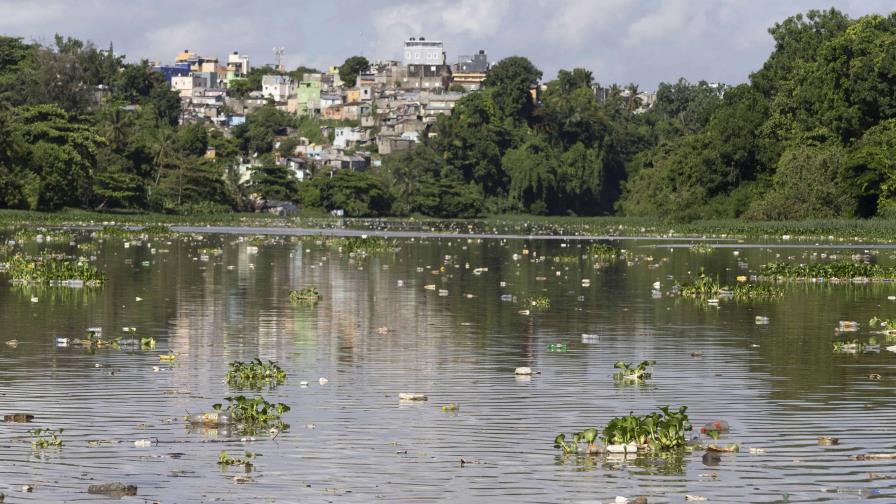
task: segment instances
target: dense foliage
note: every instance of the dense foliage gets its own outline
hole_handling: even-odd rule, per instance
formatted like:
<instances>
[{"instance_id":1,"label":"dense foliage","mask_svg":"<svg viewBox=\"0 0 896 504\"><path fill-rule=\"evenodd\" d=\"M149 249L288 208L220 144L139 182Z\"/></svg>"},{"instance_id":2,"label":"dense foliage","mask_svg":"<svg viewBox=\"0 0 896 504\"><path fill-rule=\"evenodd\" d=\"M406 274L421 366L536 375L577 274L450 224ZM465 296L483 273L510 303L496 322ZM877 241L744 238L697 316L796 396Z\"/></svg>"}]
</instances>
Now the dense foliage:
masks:
<instances>
[{"instance_id":1,"label":"dense foliage","mask_svg":"<svg viewBox=\"0 0 896 504\"><path fill-rule=\"evenodd\" d=\"M183 213L248 209L252 198L288 200L329 210L342 209L347 216L424 215L464 219L490 213L659 217L680 221L714 218L741 218L771 220L896 216L896 13L852 19L833 9L792 16L769 29L776 46L765 63L745 83L734 87L683 80L659 85L654 106L645 108L637 85L600 87L587 69L560 70L554 79L541 86L542 72L525 57L513 56L494 64L479 92L465 93L450 115L442 116L423 133L417 148L384 156L382 166L362 173L309 164L310 181L301 182L272 158L293 156L299 135L317 144L330 142L334 123L289 115L269 105L254 112L230 133L202 125L181 125L181 101L147 62L125 63L122 56L74 39L57 37L54 45L28 44L17 38L0 37L0 207L54 210L64 207L139 209ZM272 69L256 69L229 89L232 98L246 97ZM369 63L353 55L338 70L350 86ZM240 160L266 156L251 177L239 173ZM296 78L315 69L300 67L290 74Z\"/></svg>"}]
</instances>

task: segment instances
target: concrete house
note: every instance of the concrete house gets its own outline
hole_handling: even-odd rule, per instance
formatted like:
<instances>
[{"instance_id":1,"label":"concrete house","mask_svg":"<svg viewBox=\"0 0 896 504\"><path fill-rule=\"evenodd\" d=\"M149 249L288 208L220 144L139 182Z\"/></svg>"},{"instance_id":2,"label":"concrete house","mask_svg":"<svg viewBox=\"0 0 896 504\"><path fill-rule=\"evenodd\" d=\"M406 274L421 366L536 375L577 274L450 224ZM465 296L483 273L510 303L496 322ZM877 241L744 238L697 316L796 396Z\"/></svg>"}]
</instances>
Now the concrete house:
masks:
<instances>
[{"instance_id":1,"label":"concrete house","mask_svg":"<svg viewBox=\"0 0 896 504\"><path fill-rule=\"evenodd\" d=\"M279 75L264 75L262 78L262 95L266 98L270 98L277 102L286 102L290 96L294 95L296 91L296 87L292 80L287 76Z\"/></svg>"}]
</instances>

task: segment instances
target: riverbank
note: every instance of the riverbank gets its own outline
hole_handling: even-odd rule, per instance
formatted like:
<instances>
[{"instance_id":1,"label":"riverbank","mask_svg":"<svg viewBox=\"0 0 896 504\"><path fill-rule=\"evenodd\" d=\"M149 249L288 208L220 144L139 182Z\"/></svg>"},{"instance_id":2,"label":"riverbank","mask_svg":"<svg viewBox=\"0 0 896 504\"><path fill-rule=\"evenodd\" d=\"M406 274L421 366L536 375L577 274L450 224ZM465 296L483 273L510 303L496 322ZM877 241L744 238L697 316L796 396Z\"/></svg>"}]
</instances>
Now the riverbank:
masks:
<instances>
[{"instance_id":1,"label":"riverbank","mask_svg":"<svg viewBox=\"0 0 896 504\"><path fill-rule=\"evenodd\" d=\"M334 217L321 210L303 210L300 216L288 217L257 213L238 213L203 215L177 215L146 213L122 213L69 210L54 213L14 210L0 210L0 227L32 226L62 227L75 226L133 226L154 225L177 226L224 226L248 228L279 228L344 229L403 232L432 232L456 234L583 236L614 237L626 236L696 238L800 240L818 240L852 242L873 242L896 243L896 220L873 219L865 220L820 220L764 222L732 219L704 220L687 223L669 223L658 219L618 217L550 217L523 215L497 215L471 220L444 220L420 217L369 219L354 219Z\"/></svg>"}]
</instances>

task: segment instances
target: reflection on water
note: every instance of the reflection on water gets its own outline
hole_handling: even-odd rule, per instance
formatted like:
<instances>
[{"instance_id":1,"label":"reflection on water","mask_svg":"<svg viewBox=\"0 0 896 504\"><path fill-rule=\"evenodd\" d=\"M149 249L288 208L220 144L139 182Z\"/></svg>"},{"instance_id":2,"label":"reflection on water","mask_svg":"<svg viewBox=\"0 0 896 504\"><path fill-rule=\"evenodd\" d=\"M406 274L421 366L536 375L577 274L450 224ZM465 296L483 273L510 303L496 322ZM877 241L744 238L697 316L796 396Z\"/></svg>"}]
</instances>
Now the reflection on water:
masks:
<instances>
[{"instance_id":1,"label":"reflection on water","mask_svg":"<svg viewBox=\"0 0 896 504\"><path fill-rule=\"evenodd\" d=\"M109 282L98 290L0 287L0 323L17 347L0 346L0 413L27 412L37 416L33 424L0 423L0 489L10 501L93 500L85 492L89 484L119 481L137 485L139 499L164 502L372 502L588 502L612 500L616 495L648 495L651 502L683 502L686 494L702 495L716 502L852 501L861 497L894 499L896 471L887 460L852 460L851 455L896 450L893 354L835 355L831 350L837 320L866 322L871 316L896 317L894 285L789 285L783 301L767 304L724 304L718 309L651 293L655 281L663 291L702 268L726 282L790 255L801 261L804 251L762 248L718 249L707 255L643 241L621 243L636 254L636 260L599 269L581 257L585 245L576 241L413 237L400 239L398 252L355 261L321 245L316 237L270 238L251 244L235 235L183 236L128 244L114 238L98 244L95 255ZM742 442L742 453L723 456L719 466L704 467L700 453L626 459L560 456L551 444L556 433L603 426L613 416L647 412L664 405L687 405L694 425L725 418L732 429L720 442ZM231 393L222 381L229 361L256 358L277 360L289 375L285 384L262 395L293 407L284 420L293 427L276 438L244 442L224 430L188 428L181 419L188 412L205 411ZM56 348L55 337L80 337L89 326L102 326L107 336L121 335L125 326L159 341L155 351ZM619 386L612 381L614 361L657 360L648 386ZM249 483L234 483L240 469L221 470L216 464L220 450L238 454L247 449L260 454ZM61 450L33 451L27 430L36 427L65 428ZM315 306L292 305L287 291L317 285L324 299ZM501 298L548 295L552 307L521 316L522 305ZM427 402L399 403L400 392L426 393ZM24 250L70 250L66 244L31 245ZM539 373L530 378L513 376L518 366L529 366ZM818 446L819 435L839 437L840 445ZM552 343L567 343L568 352L548 352ZM158 361L168 351L178 354L174 363ZM768 326L753 323L757 314L771 318ZM449 402L461 405L458 411L442 411ZM21 493L24 484L35 485L34 493Z\"/></svg>"}]
</instances>

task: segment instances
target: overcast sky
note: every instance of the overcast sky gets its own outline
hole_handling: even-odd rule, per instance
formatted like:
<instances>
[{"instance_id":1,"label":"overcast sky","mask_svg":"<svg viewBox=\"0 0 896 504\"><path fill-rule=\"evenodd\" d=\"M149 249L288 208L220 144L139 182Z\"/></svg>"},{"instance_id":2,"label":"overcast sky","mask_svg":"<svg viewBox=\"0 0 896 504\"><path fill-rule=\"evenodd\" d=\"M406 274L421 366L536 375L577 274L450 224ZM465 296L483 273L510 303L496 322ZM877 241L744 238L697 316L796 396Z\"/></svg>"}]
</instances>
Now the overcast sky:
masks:
<instances>
[{"instance_id":1,"label":"overcast sky","mask_svg":"<svg viewBox=\"0 0 896 504\"><path fill-rule=\"evenodd\" d=\"M275 62L271 48L283 45L288 68L303 64L320 68L341 63L346 57L359 53L370 59L400 59L403 40L414 35L444 41L449 62L484 48L492 61L511 55L525 55L544 71L546 80L554 77L560 68L587 67L602 84L638 82L642 89L654 89L658 82L686 78L739 84L766 59L773 46L767 30L773 23L799 12L836 7L855 17L874 12L886 14L896 10L896 0L619 0L261 0L0 0L0 33L50 43L55 32L89 40L104 48L112 40L117 52L126 54L129 60L147 59L169 63L183 48L224 59L228 53L237 50L249 54L253 65Z\"/></svg>"}]
</instances>

